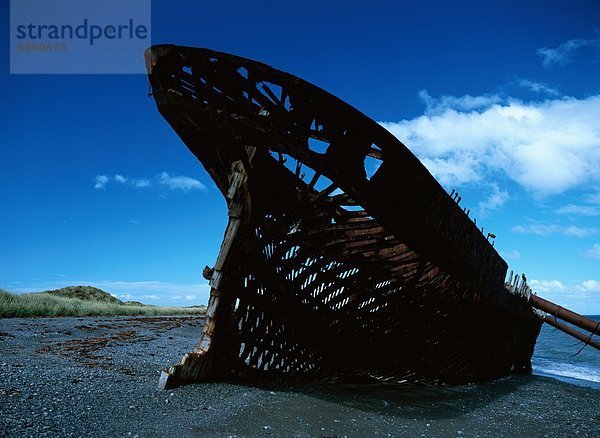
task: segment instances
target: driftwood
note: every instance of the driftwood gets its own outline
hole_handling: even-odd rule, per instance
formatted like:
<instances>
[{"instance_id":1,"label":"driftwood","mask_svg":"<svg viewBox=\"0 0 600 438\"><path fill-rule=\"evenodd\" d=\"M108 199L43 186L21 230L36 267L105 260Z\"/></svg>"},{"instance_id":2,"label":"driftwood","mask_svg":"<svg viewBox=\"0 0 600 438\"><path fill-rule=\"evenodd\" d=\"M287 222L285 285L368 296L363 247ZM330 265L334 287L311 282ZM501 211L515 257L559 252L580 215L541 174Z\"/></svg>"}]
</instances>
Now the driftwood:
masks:
<instances>
[{"instance_id":1,"label":"driftwood","mask_svg":"<svg viewBox=\"0 0 600 438\"><path fill-rule=\"evenodd\" d=\"M155 46L146 53L151 88L159 110L206 169L228 202L229 222L215 268L204 269L212 285L206 325L197 349L161 376L162 388L214 378L254 380L279 378L342 381L428 382L458 384L495 378L513 371L529 371L532 352L542 322L524 297L505 288L506 264L459 204L460 196L450 197L411 152L390 133L351 106L313 85L258 62L210 50L171 46Z\"/></svg>"}]
</instances>

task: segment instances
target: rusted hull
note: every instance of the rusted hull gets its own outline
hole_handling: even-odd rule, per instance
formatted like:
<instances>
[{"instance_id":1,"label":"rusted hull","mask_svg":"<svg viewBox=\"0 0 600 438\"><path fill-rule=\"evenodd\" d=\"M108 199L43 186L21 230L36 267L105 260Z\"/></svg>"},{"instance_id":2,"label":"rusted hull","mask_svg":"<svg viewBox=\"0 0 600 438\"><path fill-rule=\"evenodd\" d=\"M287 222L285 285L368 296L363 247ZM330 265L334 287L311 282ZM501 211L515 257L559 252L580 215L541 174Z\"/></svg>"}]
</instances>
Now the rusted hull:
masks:
<instances>
[{"instance_id":1,"label":"rusted hull","mask_svg":"<svg viewBox=\"0 0 600 438\"><path fill-rule=\"evenodd\" d=\"M209 50L157 45L147 52L149 76L159 111L205 167L227 200L230 220L214 271L210 269L211 291L207 324L197 349L163 375L162 387L214 378L271 379L279 377L336 381L403 381L458 384L497 378L513 371L529 371L532 352L542 322L524 299L508 292L504 285L507 265L463 211L401 142L363 114L322 90L295 77L250 60Z\"/></svg>"}]
</instances>

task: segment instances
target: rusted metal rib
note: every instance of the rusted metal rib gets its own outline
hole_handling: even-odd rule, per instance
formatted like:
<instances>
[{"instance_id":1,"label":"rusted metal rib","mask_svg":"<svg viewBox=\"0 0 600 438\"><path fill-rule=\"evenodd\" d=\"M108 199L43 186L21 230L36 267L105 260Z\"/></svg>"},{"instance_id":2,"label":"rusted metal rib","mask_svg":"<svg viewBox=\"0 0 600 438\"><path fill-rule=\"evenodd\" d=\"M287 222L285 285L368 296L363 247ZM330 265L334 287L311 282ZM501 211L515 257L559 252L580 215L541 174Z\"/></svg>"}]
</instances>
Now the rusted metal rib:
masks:
<instances>
[{"instance_id":1,"label":"rusted metal rib","mask_svg":"<svg viewBox=\"0 0 600 438\"><path fill-rule=\"evenodd\" d=\"M553 303L543 298L536 295L531 295L530 300L531 305L536 308L572 324L584 330L592 333L596 335L600 335L600 323L592 320L575 312Z\"/></svg>"},{"instance_id":2,"label":"rusted metal rib","mask_svg":"<svg viewBox=\"0 0 600 438\"><path fill-rule=\"evenodd\" d=\"M600 342L599 342L592 338L592 335L587 335L565 324L558 321L556 317L548 315L544 318L544 322L583 342L583 343L591 346L599 350L600 350Z\"/></svg>"}]
</instances>

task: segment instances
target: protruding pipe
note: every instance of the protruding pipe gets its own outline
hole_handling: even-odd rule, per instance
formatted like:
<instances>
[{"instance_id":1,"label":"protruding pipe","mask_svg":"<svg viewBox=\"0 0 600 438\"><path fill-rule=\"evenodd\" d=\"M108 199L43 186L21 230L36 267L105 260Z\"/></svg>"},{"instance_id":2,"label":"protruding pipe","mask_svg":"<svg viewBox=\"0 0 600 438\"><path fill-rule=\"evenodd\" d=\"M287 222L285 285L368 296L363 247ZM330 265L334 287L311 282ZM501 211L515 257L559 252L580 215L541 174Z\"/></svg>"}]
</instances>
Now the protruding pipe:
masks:
<instances>
[{"instance_id":1,"label":"protruding pipe","mask_svg":"<svg viewBox=\"0 0 600 438\"><path fill-rule=\"evenodd\" d=\"M597 322L555 304L536 295L531 295L530 302L532 306L543 311L572 324L582 329L590 332L596 335L600 335L600 322Z\"/></svg>"},{"instance_id":2,"label":"protruding pipe","mask_svg":"<svg viewBox=\"0 0 600 438\"><path fill-rule=\"evenodd\" d=\"M545 322L554 327L572 336L588 345L600 350L600 342L590 338L590 336L575 329L567 325L560 322L554 316L547 315L544 319Z\"/></svg>"}]
</instances>

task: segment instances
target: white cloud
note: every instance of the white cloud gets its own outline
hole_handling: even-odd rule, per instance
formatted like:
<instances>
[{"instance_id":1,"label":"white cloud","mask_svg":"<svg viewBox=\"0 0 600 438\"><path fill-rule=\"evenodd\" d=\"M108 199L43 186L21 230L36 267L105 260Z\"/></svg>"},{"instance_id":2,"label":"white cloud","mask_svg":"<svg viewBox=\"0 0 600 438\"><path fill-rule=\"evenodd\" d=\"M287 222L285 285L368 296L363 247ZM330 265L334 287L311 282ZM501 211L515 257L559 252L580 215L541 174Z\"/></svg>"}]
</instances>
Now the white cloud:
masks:
<instances>
[{"instance_id":1,"label":"white cloud","mask_svg":"<svg viewBox=\"0 0 600 438\"><path fill-rule=\"evenodd\" d=\"M557 225L541 224L532 224L528 225L516 225L512 227L512 231L521 234L529 234L542 235L555 234L560 231L561 227Z\"/></svg>"},{"instance_id":2,"label":"white cloud","mask_svg":"<svg viewBox=\"0 0 600 438\"><path fill-rule=\"evenodd\" d=\"M512 231L516 233L523 234L546 235L562 234L567 236L580 237L585 237L597 234L599 229L593 228L585 228L574 226L564 226L556 224L532 223L533 224L521 225L516 225L512 227Z\"/></svg>"},{"instance_id":3,"label":"white cloud","mask_svg":"<svg viewBox=\"0 0 600 438\"><path fill-rule=\"evenodd\" d=\"M485 217L488 211L490 211L502 207L509 197L508 192L499 189L498 185L494 183L492 186L492 192L486 200L479 203L478 207L480 216Z\"/></svg>"},{"instance_id":4,"label":"white cloud","mask_svg":"<svg viewBox=\"0 0 600 438\"><path fill-rule=\"evenodd\" d=\"M592 295L593 294L600 293L600 281L594 280L586 280L575 286L575 290L586 293L588 297Z\"/></svg>"},{"instance_id":5,"label":"white cloud","mask_svg":"<svg viewBox=\"0 0 600 438\"><path fill-rule=\"evenodd\" d=\"M95 178L95 183L94 188L98 189L102 189L106 187L106 185L112 182L117 182L121 184L125 184L127 182L127 178L119 174L117 174L112 177L105 175L97 175Z\"/></svg>"},{"instance_id":6,"label":"white cloud","mask_svg":"<svg viewBox=\"0 0 600 438\"><path fill-rule=\"evenodd\" d=\"M132 185L136 188L142 188L150 186L150 181L147 179L143 178L141 179L133 179L132 181Z\"/></svg>"},{"instance_id":7,"label":"white cloud","mask_svg":"<svg viewBox=\"0 0 600 438\"><path fill-rule=\"evenodd\" d=\"M158 300L159 298L159 296L157 295L143 295L141 296L143 299L152 300Z\"/></svg>"},{"instance_id":8,"label":"white cloud","mask_svg":"<svg viewBox=\"0 0 600 438\"><path fill-rule=\"evenodd\" d=\"M483 180L483 174L477 171L478 163L476 158L468 155L463 155L460 160L455 160L443 158L421 158L421 161L430 172L445 186L458 186L468 182L477 182Z\"/></svg>"},{"instance_id":9,"label":"white cloud","mask_svg":"<svg viewBox=\"0 0 600 438\"><path fill-rule=\"evenodd\" d=\"M567 204L567 205L560 207L555 212L560 215L588 216L595 216L600 215L600 207L596 206Z\"/></svg>"},{"instance_id":10,"label":"white cloud","mask_svg":"<svg viewBox=\"0 0 600 438\"><path fill-rule=\"evenodd\" d=\"M560 94L557 90L546 85L540 82L536 82L526 79L521 79L518 83L520 86L536 93L547 94L553 96L557 96Z\"/></svg>"},{"instance_id":11,"label":"white cloud","mask_svg":"<svg viewBox=\"0 0 600 438\"><path fill-rule=\"evenodd\" d=\"M520 252L516 250L511 250L513 251L500 252L501 256L508 259L517 260L521 258L521 256Z\"/></svg>"},{"instance_id":12,"label":"white cloud","mask_svg":"<svg viewBox=\"0 0 600 438\"><path fill-rule=\"evenodd\" d=\"M542 59L542 63L546 68L555 65L565 65L572 61L575 56L579 53L582 48L589 47L595 48L600 47L600 39L571 39L555 48L539 48L536 52Z\"/></svg>"},{"instance_id":13,"label":"white cloud","mask_svg":"<svg viewBox=\"0 0 600 438\"><path fill-rule=\"evenodd\" d=\"M162 172L158 178L160 184L165 186L172 190L180 190L184 191L197 190L206 191L206 186L196 179L186 176L171 176L166 172Z\"/></svg>"},{"instance_id":14,"label":"white cloud","mask_svg":"<svg viewBox=\"0 0 600 438\"><path fill-rule=\"evenodd\" d=\"M589 183L600 183L600 116L600 95L582 99L566 98L527 103L512 99L499 100L496 95L475 97L471 96L433 98L426 93L421 93L428 107L425 114L414 119L380 123L409 147L444 185L459 185L471 182L486 182L486 178L493 172L500 172L527 189L540 196L559 193Z\"/></svg>"},{"instance_id":15,"label":"white cloud","mask_svg":"<svg viewBox=\"0 0 600 438\"><path fill-rule=\"evenodd\" d=\"M419 97L422 99L426 106L426 114L432 114L441 113L450 108L460 111L470 111L487 108L494 104L502 103L503 99L499 94L489 94L478 96L465 95L460 97L444 95L439 98L435 98L430 95L427 90L419 90Z\"/></svg>"},{"instance_id":16,"label":"white cloud","mask_svg":"<svg viewBox=\"0 0 600 438\"><path fill-rule=\"evenodd\" d=\"M542 293L557 292L561 292L565 290L565 286L561 281L555 280L543 280L531 279L528 283L531 288L536 292Z\"/></svg>"},{"instance_id":17,"label":"white cloud","mask_svg":"<svg viewBox=\"0 0 600 438\"><path fill-rule=\"evenodd\" d=\"M595 259L600 260L600 242L599 244L595 244L589 249L584 252L584 256Z\"/></svg>"},{"instance_id":18,"label":"white cloud","mask_svg":"<svg viewBox=\"0 0 600 438\"><path fill-rule=\"evenodd\" d=\"M585 228L574 226L568 226L563 228L563 233L568 236L583 237L594 235L598 233L598 229L589 227Z\"/></svg>"},{"instance_id":19,"label":"white cloud","mask_svg":"<svg viewBox=\"0 0 600 438\"><path fill-rule=\"evenodd\" d=\"M206 186L196 179L183 175L171 175L166 172L161 172L152 180L148 178L128 178L120 174L115 174L113 178L106 175L96 175L95 180L95 189L104 189L109 183L114 182L138 189L151 187L157 184L165 187L171 190L180 190L186 192L194 190L206 191Z\"/></svg>"},{"instance_id":20,"label":"white cloud","mask_svg":"<svg viewBox=\"0 0 600 438\"><path fill-rule=\"evenodd\" d=\"M600 313L600 300L596 299L600 291L600 281L592 279L579 282L570 282L566 283L558 280L543 280L533 279L528 282L533 291L543 297L557 304L583 314L591 315Z\"/></svg>"},{"instance_id":21,"label":"white cloud","mask_svg":"<svg viewBox=\"0 0 600 438\"><path fill-rule=\"evenodd\" d=\"M586 280L576 286L580 291L598 293L600 292L600 281L592 280Z\"/></svg>"},{"instance_id":22,"label":"white cloud","mask_svg":"<svg viewBox=\"0 0 600 438\"><path fill-rule=\"evenodd\" d=\"M600 206L600 190L596 191L598 192L587 194L585 197L586 202Z\"/></svg>"},{"instance_id":23,"label":"white cloud","mask_svg":"<svg viewBox=\"0 0 600 438\"><path fill-rule=\"evenodd\" d=\"M106 175L97 175L95 178L95 183L94 188L97 189L103 189L106 185L108 183L109 179Z\"/></svg>"},{"instance_id":24,"label":"white cloud","mask_svg":"<svg viewBox=\"0 0 600 438\"><path fill-rule=\"evenodd\" d=\"M123 293L128 293L134 295L148 294L157 295L202 295L202 290L210 290L208 284L184 284L156 281L115 281L105 280L103 281L96 281L90 284L96 287L107 290L111 290Z\"/></svg>"}]
</instances>

